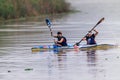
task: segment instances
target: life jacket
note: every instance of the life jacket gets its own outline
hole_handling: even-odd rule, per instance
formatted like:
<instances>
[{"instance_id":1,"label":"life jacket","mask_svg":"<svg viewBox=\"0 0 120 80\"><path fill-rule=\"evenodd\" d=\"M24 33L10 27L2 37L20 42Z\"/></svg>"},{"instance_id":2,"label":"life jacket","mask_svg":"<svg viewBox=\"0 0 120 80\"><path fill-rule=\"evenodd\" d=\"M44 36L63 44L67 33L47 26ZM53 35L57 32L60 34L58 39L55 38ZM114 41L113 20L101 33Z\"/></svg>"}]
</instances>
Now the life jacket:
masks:
<instances>
[{"instance_id":1,"label":"life jacket","mask_svg":"<svg viewBox=\"0 0 120 80\"><path fill-rule=\"evenodd\" d=\"M95 37L95 35L93 34L89 37L90 36L86 36L86 40L88 45L96 44Z\"/></svg>"},{"instance_id":2,"label":"life jacket","mask_svg":"<svg viewBox=\"0 0 120 80\"><path fill-rule=\"evenodd\" d=\"M59 42L62 38L64 39L62 43L57 43L63 46L67 46L67 39L63 36L59 37L57 37Z\"/></svg>"}]
</instances>

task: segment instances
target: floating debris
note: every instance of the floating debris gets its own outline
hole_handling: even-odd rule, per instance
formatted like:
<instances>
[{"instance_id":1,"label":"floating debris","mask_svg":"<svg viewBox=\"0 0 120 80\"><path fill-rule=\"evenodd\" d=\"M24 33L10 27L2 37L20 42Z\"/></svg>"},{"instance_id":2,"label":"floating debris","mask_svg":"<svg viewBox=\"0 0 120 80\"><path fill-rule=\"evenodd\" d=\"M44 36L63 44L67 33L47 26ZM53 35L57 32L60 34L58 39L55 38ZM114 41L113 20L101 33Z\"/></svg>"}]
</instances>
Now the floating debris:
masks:
<instances>
[{"instance_id":1,"label":"floating debris","mask_svg":"<svg viewBox=\"0 0 120 80\"><path fill-rule=\"evenodd\" d=\"M105 58L105 60L108 60L108 58Z\"/></svg>"},{"instance_id":2,"label":"floating debris","mask_svg":"<svg viewBox=\"0 0 120 80\"><path fill-rule=\"evenodd\" d=\"M116 57L119 58L119 56Z\"/></svg>"},{"instance_id":3,"label":"floating debris","mask_svg":"<svg viewBox=\"0 0 120 80\"><path fill-rule=\"evenodd\" d=\"M26 68L25 71L29 71L33 70L33 68Z\"/></svg>"},{"instance_id":4,"label":"floating debris","mask_svg":"<svg viewBox=\"0 0 120 80\"><path fill-rule=\"evenodd\" d=\"M9 73L12 71L8 70L8 74Z\"/></svg>"}]
</instances>

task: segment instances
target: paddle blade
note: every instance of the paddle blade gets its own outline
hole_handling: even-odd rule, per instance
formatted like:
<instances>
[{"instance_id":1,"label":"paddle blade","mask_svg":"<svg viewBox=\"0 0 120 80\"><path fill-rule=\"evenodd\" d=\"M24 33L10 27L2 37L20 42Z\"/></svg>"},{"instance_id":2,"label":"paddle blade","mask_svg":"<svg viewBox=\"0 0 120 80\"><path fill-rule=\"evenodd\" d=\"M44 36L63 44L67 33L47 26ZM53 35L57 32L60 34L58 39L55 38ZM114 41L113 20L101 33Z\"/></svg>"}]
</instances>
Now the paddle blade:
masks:
<instances>
[{"instance_id":1,"label":"paddle blade","mask_svg":"<svg viewBox=\"0 0 120 80\"><path fill-rule=\"evenodd\" d=\"M103 20L104 21L105 18L104 17L100 19L100 20L96 25L100 24Z\"/></svg>"},{"instance_id":2,"label":"paddle blade","mask_svg":"<svg viewBox=\"0 0 120 80\"><path fill-rule=\"evenodd\" d=\"M47 17L46 20L45 20L48 27L51 27L51 22Z\"/></svg>"}]
</instances>

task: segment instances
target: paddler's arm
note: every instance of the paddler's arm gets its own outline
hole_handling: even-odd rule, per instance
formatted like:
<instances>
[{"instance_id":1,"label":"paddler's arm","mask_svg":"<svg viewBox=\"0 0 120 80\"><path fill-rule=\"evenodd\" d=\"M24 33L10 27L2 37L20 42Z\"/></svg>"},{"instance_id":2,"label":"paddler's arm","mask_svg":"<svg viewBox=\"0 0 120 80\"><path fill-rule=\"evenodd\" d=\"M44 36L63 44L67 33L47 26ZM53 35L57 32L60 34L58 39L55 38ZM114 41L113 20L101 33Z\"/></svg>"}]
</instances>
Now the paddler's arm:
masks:
<instances>
[{"instance_id":1,"label":"paddler's arm","mask_svg":"<svg viewBox=\"0 0 120 80\"><path fill-rule=\"evenodd\" d=\"M54 40L55 43L62 43L64 41L64 37L63 39L62 37L60 41L56 41ZM58 36L53 36L54 38L58 38Z\"/></svg>"},{"instance_id":2,"label":"paddler's arm","mask_svg":"<svg viewBox=\"0 0 120 80\"><path fill-rule=\"evenodd\" d=\"M60 41L55 41L58 43L62 43L64 41L64 37L63 39L62 37Z\"/></svg>"},{"instance_id":3,"label":"paddler's arm","mask_svg":"<svg viewBox=\"0 0 120 80\"><path fill-rule=\"evenodd\" d=\"M51 35L53 36L51 37L57 38L58 36Z\"/></svg>"},{"instance_id":4,"label":"paddler's arm","mask_svg":"<svg viewBox=\"0 0 120 80\"><path fill-rule=\"evenodd\" d=\"M58 37L53 35L52 35L54 43L57 44L57 41L54 39Z\"/></svg>"},{"instance_id":5,"label":"paddler's arm","mask_svg":"<svg viewBox=\"0 0 120 80\"><path fill-rule=\"evenodd\" d=\"M86 39L86 37L83 37L82 41L85 41Z\"/></svg>"},{"instance_id":6,"label":"paddler's arm","mask_svg":"<svg viewBox=\"0 0 120 80\"><path fill-rule=\"evenodd\" d=\"M95 35L94 33L95 37L98 33L98 31L94 29Z\"/></svg>"}]
</instances>

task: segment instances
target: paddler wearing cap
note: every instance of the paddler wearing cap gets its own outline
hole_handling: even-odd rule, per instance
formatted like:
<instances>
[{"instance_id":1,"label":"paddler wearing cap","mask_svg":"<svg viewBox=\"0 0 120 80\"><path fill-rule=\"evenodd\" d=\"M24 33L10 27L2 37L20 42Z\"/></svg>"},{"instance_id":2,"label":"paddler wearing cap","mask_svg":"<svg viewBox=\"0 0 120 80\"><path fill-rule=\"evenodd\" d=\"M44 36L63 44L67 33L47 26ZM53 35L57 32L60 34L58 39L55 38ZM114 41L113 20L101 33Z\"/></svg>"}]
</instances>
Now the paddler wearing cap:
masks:
<instances>
[{"instance_id":1,"label":"paddler wearing cap","mask_svg":"<svg viewBox=\"0 0 120 80\"><path fill-rule=\"evenodd\" d=\"M95 38L97 34L98 36L98 31L94 29L93 32L94 30L94 34L91 30L87 35L88 36L86 36L81 40L86 40L87 44L87 45L91 45L96 44Z\"/></svg>"},{"instance_id":2,"label":"paddler wearing cap","mask_svg":"<svg viewBox=\"0 0 120 80\"><path fill-rule=\"evenodd\" d=\"M57 41L55 41L55 45L60 46L67 46L67 41L66 37L62 36L62 32L60 31L58 31L57 34L57 36L52 36L55 38L57 38Z\"/></svg>"}]
</instances>

